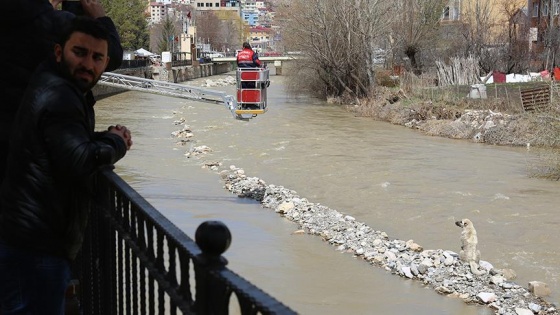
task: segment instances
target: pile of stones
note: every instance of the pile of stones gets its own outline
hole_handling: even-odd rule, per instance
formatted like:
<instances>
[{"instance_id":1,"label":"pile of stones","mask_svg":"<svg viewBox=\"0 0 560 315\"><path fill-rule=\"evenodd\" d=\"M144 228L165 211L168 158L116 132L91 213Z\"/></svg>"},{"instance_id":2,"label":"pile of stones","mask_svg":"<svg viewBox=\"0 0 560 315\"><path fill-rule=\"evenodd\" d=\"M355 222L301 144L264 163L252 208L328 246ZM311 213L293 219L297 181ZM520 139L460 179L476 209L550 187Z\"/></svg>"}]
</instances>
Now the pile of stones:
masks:
<instances>
[{"instance_id":1,"label":"pile of stones","mask_svg":"<svg viewBox=\"0 0 560 315\"><path fill-rule=\"evenodd\" d=\"M200 86L207 87L227 86L228 86L237 84L236 83L236 78L232 76L227 76L227 77L215 80L210 79L206 79L204 83Z\"/></svg>"},{"instance_id":2,"label":"pile of stones","mask_svg":"<svg viewBox=\"0 0 560 315\"><path fill-rule=\"evenodd\" d=\"M494 310L496 314L518 315L541 314L560 314L555 306L540 297L551 293L545 283L535 281L530 283L527 289L512 281L516 274L510 269L495 269L489 262L480 261L480 268L485 271L483 275L473 275L468 264L460 260L458 254L449 250L426 250L412 240L391 239L385 232L377 231L349 215L344 214L320 204L312 203L301 197L294 191L281 186L267 185L262 179L246 176L244 170L231 165L228 169L222 170L220 174L225 183L224 188L240 197L253 199L260 202L263 207L271 209L291 221L299 225L300 229L295 234L309 234L319 236L338 250L349 253L400 277L422 281L424 285L443 295L460 298L466 303L485 305Z\"/></svg>"}]
</instances>

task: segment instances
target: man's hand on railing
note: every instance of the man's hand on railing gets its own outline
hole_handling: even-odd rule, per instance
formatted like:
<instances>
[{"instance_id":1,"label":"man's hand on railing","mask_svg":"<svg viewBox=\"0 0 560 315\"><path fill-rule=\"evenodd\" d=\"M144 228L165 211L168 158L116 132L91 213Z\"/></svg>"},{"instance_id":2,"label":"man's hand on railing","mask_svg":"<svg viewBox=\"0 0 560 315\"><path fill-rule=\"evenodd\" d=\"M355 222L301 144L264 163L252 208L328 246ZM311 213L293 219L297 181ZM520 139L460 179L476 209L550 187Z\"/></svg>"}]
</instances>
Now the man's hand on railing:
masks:
<instances>
[{"instance_id":1,"label":"man's hand on railing","mask_svg":"<svg viewBox=\"0 0 560 315\"><path fill-rule=\"evenodd\" d=\"M108 131L115 134L120 136L123 139L127 146L128 151L131 147L133 143L130 130L126 127L118 124L115 126L109 126Z\"/></svg>"}]
</instances>

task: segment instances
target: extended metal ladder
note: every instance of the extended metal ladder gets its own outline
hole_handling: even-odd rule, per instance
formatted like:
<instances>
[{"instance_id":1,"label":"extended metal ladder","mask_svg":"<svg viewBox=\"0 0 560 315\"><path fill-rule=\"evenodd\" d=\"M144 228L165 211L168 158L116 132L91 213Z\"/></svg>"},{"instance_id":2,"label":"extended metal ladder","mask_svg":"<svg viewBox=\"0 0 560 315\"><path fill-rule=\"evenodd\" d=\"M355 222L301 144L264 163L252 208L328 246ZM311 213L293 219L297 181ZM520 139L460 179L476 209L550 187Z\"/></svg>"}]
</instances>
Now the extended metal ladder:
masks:
<instances>
[{"instance_id":1,"label":"extended metal ladder","mask_svg":"<svg viewBox=\"0 0 560 315\"><path fill-rule=\"evenodd\" d=\"M235 97L228 95L224 92L211 90L179 84L125 75L109 72L105 72L101 77L97 84L142 92L187 99L217 104L223 104L232 114L234 118L248 120L256 115L251 114L242 114L236 113L237 104Z\"/></svg>"}]
</instances>

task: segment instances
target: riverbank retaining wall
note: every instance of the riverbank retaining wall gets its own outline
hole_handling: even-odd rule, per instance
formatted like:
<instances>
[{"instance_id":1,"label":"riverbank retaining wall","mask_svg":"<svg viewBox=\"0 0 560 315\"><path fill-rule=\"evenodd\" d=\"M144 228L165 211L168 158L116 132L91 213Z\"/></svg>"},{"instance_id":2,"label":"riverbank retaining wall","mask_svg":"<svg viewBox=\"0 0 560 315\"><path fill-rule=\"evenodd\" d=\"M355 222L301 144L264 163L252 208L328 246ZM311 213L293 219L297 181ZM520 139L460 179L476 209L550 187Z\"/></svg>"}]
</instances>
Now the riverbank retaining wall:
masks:
<instances>
[{"instance_id":1,"label":"riverbank retaining wall","mask_svg":"<svg viewBox=\"0 0 560 315\"><path fill-rule=\"evenodd\" d=\"M155 80L168 81L166 82L176 83L185 82L193 79L226 73L233 70L233 66L232 63L207 63L201 64L194 61L193 65L187 66L170 67L169 65L157 67L153 67L153 71L152 78Z\"/></svg>"}]
</instances>

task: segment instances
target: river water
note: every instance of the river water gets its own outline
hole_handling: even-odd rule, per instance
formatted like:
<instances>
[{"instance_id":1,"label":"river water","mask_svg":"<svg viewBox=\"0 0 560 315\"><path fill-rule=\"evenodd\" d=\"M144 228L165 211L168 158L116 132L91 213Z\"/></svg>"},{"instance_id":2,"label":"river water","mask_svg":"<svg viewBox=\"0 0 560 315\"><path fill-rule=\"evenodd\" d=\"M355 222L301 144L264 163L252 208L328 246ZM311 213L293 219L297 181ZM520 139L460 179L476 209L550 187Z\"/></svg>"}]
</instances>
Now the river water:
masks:
<instances>
[{"instance_id":1,"label":"river water","mask_svg":"<svg viewBox=\"0 0 560 315\"><path fill-rule=\"evenodd\" d=\"M511 268L518 274L516 282L526 287L530 280L546 281L553 292L550 301L558 301L560 297L560 251L557 246L560 196L560 183L530 178L527 168L535 162L534 152L524 148L501 147L427 136L410 129L354 116L340 107L327 104L312 98L291 96L284 91L285 76L272 76L269 92L269 112L249 121L238 121L222 106L136 92L127 92L101 100L96 105L98 129L121 122L133 131L134 148L116 166L116 171L150 202L188 235L193 236L198 225L205 220L222 220L233 233L233 243L224 256L230 261L229 267L270 294L302 314L492 314L488 308L463 304L461 300L442 296L412 280L406 280L336 250L316 236L291 234L299 227L252 200L240 199L226 191L217 173L201 167L204 162L218 162L243 168L248 176L256 176L271 184L280 185L295 190L301 196L349 215L377 230L386 231L391 238L414 241L427 249L460 250L460 230L453 222L463 218L471 218L477 230L482 259L490 262L497 268ZM171 133L183 127L173 123L183 117L194 133L191 143L181 147ZM206 145L214 151L206 155L188 158L183 154L193 146ZM216 88L234 94L234 86ZM204 80L199 79L187 83L199 87Z\"/></svg>"}]
</instances>

